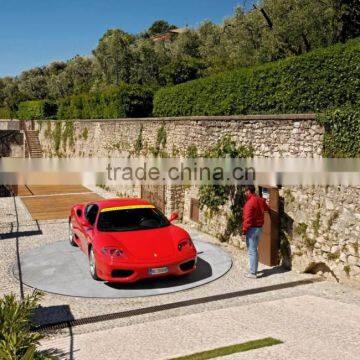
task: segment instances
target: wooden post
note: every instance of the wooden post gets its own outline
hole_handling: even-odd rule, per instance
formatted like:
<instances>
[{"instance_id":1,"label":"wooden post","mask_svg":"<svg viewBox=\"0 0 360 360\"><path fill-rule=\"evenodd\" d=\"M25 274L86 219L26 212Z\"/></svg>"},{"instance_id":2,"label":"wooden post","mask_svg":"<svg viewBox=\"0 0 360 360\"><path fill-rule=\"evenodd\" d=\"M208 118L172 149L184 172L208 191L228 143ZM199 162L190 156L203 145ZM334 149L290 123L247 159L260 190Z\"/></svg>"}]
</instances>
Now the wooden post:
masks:
<instances>
[{"instance_id":1,"label":"wooden post","mask_svg":"<svg viewBox=\"0 0 360 360\"><path fill-rule=\"evenodd\" d=\"M279 264L279 229L280 225L279 208L279 193L278 188L274 187L266 186L260 186L260 195L266 200L268 205L270 209L270 213L265 213L265 221L263 229L263 233L259 245L259 262L266 265L271 266L275 266Z\"/></svg>"}]
</instances>

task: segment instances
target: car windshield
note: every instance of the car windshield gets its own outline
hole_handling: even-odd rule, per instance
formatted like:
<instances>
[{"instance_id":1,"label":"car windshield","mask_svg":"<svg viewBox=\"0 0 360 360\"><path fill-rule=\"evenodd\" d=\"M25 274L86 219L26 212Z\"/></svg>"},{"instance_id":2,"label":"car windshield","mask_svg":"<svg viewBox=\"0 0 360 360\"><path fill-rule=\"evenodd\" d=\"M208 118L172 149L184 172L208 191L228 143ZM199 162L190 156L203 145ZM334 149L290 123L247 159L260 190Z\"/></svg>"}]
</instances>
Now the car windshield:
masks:
<instances>
[{"instance_id":1,"label":"car windshield","mask_svg":"<svg viewBox=\"0 0 360 360\"><path fill-rule=\"evenodd\" d=\"M154 229L164 227L170 225L170 223L164 215L158 210L154 208L145 208L141 209L125 209L102 212L100 213L97 226L99 231L110 232L132 231L139 230Z\"/></svg>"}]
</instances>

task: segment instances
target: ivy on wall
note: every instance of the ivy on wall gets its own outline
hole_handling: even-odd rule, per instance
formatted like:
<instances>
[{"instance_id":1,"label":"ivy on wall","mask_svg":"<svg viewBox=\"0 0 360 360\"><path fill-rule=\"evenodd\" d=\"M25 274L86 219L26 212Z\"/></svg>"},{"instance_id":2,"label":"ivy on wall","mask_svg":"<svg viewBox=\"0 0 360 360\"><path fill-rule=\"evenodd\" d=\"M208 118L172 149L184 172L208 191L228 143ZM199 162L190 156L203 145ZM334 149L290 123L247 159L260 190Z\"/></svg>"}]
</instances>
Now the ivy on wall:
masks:
<instances>
[{"instance_id":1,"label":"ivy on wall","mask_svg":"<svg viewBox=\"0 0 360 360\"><path fill-rule=\"evenodd\" d=\"M73 148L75 144L74 122L69 120L64 122L64 123L60 121L56 121L53 130L52 128L50 120L46 129L45 130L45 136L51 138L56 155L60 157L62 149L65 153L68 147Z\"/></svg>"},{"instance_id":2,"label":"ivy on wall","mask_svg":"<svg viewBox=\"0 0 360 360\"><path fill-rule=\"evenodd\" d=\"M167 134L164 122L160 127L157 132L157 137L155 146L150 148L151 154L155 157L159 156L163 157L167 157L167 154L165 150L167 141Z\"/></svg>"},{"instance_id":3,"label":"ivy on wall","mask_svg":"<svg viewBox=\"0 0 360 360\"><path fill-rule=\"evenodd\" d=\"M135 154L139 155L144 146L143 141L143 125L141 124L139 131L139 133L134 146Z\"/></svg>"},{"instance_id":4,"label":"ivy on wall","mask_svg":"<svg viewBox=\"0 0 360 360\"><path fill-rule=\"evenodd\" d=\"M239 231L242 220L242 209L245 202L244 187L239 185L222 185L217 184L213 185L202 185L199 190L199 197L200 207L209 209L211 213L218 213L223 205L230 201L231 205L230 209L232 213L228 216L226 229L223 234L219 234L219 239L222 241L227 241L231 235ZM254 152L252 148L246 147L241 145L239 146L232 140L230 136L224 136L215 146L206 153L206 157L217 158L246 158L253 157Z\"/></svg>"},{"instance_id":5,"label":"ivy on wall","mask_svg":"<svg viewBox=\"0 0 360 360\"><path fill-rule=\"evenodd\" d=\"M68 147L73 148L75 143L74 134L74 125L73 121L66 121L63 129L62 136L62 146L64 151L66 151Z\"/></svg>"},{"instance_id":6,"label":"ivy on wall","mask_svg":"<svg viewBox=\"0 0 360 360\"><path fill-rule=\"evenodd\" d=\"M55 127L51 134L54 145L55 152L58 154L60 150L61 140L62 126L61 122L56 122Z\"/></svg>"}]
</instances>

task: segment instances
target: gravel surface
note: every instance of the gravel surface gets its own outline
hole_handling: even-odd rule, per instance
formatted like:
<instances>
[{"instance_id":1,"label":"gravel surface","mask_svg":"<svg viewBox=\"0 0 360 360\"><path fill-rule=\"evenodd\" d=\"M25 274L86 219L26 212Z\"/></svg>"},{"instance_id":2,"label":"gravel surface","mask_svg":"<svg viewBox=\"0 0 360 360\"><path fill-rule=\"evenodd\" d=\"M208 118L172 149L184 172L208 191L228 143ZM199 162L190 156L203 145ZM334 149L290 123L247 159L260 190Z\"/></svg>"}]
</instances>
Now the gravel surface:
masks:
<instances>
[{"instance_id":1,"label":"gravel surface","mask_svg":"<svg viewBox=\"0 0 360 360\"><path fill-rule=\"evenodd\" d=\"M40 311L37 319L39 323L45 323L75 319L170 303L220 294L307 279L313 279L313 275L301 274L290 271L286 272L279 268L270 269L265 266L260 266L260 270L264 270L264 276L256 280L248 279L243 276L247 266L247 256L236 248L227 244L220 244L215 238L187 227L192 237L217 244L230 253L233 260L233 267L225 276L214 282L201 287L177 293L143 298L121 299L87 299L47 294L43 298ZM166 320L177 318L190 315L205 316L213 311L219 311L233 308L246 309L250 306L262 306L269 302L286 301L303 296L313 296L334 301L345 306L360 306L360 291L343 284L338 284L334 282L324 281L296 287L244 296L230 299L212 302L115 320L74 327L72 331L74 335L84 334L102 330L119 329L126 327ZM20 296L21 292L30 293L32 289L21 285L13 276L12 269L17 263L17 251L20 257L30 249L66 239L67 235L67 220L33 222L20 199L16 197L16 211L13 198L0 198L0 273L1 279L0 296L12 292ZM68 336L68 329L49 335L47 337L66 340ZM106 197L115 196L99 188L97 192ZM259 353L266 350L258 349Z\"/></svg>"}]
</instances>

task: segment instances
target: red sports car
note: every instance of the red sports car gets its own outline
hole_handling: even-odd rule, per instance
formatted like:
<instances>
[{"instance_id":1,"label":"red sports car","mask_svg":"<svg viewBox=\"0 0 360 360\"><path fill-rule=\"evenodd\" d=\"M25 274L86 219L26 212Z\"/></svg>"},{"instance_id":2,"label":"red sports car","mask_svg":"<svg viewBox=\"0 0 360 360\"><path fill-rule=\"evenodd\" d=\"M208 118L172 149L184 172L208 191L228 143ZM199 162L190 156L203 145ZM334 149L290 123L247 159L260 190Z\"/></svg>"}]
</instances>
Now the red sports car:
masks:
<instances>
[{"instance_id":1,"label":"red sports car","mask_svg":"<svg viewBox=\"0 0 360 360\"><path fill-rule=\"evenodd\" d=\"M115 283L126 283L135 282L141 279L172 275L180 276L195 271L197 251L188 233L184 230L170 223L177 218L177 213L172 214L169 220L154 206L148 202L140 199L120 199L103 200L84 204L79 204L72 207L69 219L69 238L71 245L79 247L88 256L90 273L95 280L103 280Z\"/></svg>"}]
</instances>

